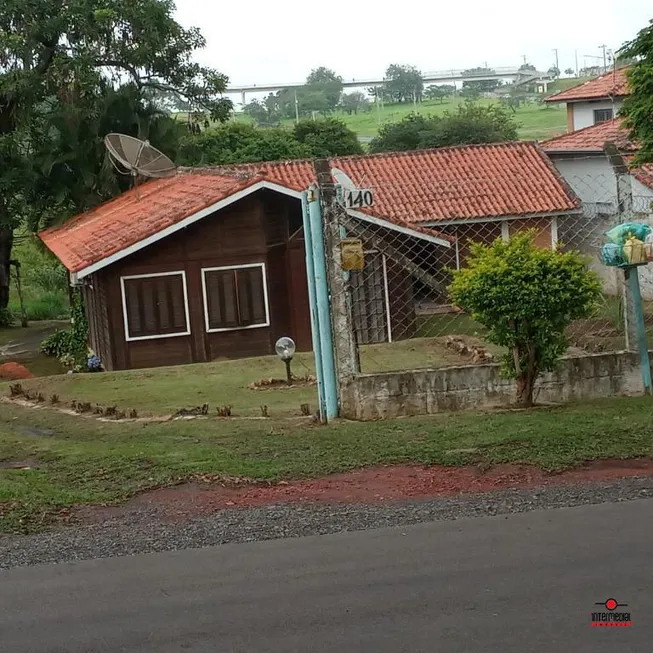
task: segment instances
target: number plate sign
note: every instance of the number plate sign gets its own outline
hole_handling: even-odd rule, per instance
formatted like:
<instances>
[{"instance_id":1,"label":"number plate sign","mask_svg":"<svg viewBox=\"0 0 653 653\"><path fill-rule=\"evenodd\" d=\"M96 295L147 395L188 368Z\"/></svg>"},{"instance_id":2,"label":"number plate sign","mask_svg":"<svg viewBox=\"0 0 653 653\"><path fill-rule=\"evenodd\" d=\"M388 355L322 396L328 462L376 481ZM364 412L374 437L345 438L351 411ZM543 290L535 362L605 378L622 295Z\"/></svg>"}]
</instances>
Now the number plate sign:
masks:
<instances>
[{"instance_id":1,"label":"number plate sign","mask_svg":"<svg viewBox=\"0 0 653 653\"><path fill-rule=\"evenodd\" d=\"M344 201L346 209L358 209L373 206L373 192L369 189L344 189Z\"/></svg>"},{"instance_id":2,"label":"number plate sign","mask_svg":"<svg viewBox=\"0 0 653 653\"><path fill-rule=\"evenodd\" d=\"M342 240L341 241L341 263L342 269L346 271L357 270L362 270L364 266L364 257L362 239L347 238Z\"/></svg>"}]
</instances>

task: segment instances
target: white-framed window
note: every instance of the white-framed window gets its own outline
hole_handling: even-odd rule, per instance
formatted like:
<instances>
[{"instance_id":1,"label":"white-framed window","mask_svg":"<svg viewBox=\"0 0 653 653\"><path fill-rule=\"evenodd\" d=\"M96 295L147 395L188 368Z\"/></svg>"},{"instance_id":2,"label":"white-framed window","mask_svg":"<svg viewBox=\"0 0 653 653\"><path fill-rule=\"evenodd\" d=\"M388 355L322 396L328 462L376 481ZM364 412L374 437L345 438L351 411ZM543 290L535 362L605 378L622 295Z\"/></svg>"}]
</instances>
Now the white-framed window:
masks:
<instances>
[{"instance_id":1,"label":"white-framed window","mask_svg":"<svg viewBox=\"0 0 653 653\"><path fill-rule=\"evenodd\" d=\"M611 121L613 118L613 108L608 108L606 109L596 109L593 111L594 119L594 124L599 124L599 123Z\"/></svg>"},{"instance_id":2,"label":"white-framed window","mask_svg":"<svg viewBox=\"0 0 653 653\"><path fill-rule=\"evenodd\" d=\"M158 273L122 276L120 280L121 284L123 315L126 340L131 341L155 339L191 335L186 277L184 270Z\"/></svg>"},{"instance_id":3,"label":"white-framed window","mask_svg":"<svg viewBox=\"0 0 653 653\"><path fill-rule=\"evenodd\" d=\"M265 263L248 264L207 268L201 269L206 332L215 332L266 327L270 325L266 270Z\"/></svg>"}]
</instances>

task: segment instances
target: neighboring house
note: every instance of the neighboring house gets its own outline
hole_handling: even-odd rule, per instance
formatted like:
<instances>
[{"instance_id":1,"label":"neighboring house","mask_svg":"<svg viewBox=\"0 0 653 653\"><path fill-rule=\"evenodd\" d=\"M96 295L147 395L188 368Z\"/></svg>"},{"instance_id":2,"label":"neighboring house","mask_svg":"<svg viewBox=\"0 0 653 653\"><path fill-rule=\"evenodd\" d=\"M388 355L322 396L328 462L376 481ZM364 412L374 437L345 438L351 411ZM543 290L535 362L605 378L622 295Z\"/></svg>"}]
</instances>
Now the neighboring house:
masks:
<instances>
[{"instance_id":1,"label":"neighboring house","mask_svg":"<svg viewBox=\"0 0 653 653\"><path fill-rule=\"evenodd\" d=\"M635 153L639 147L630 140L628 132L618 118L589 127L545 141L541 144L543 149L583 203L584 211L587 215L615 215L617 208L617 192L616 177L604 149L607 142L613 142L628 161ZM646 177L648 166L631 170L634 212L647 214L651 212L650 202L653 198L653 193Z\"/></svg>"},{"instance_id":2,"label":"neighboring house","mask_svg":"<svg viewBox=\"0 0 653 653\"><path fill-rule=\"evenodd\" d=\"M621 120L617 118L542 142L542 148L582 202L585 222L576 224L576 228L583 236L584 245L589 247L587 253L596 256L607 229L621 219L632 219L653 225L653 165L631 167L629 183L632 200L632 212L624 218L618 216L617 178L605 151L605 143L614 143L623 155L627 163L631 163L638 147L631 139ZM647 270L641 272L643 293L646 299L653 299L653 275ZM615 276L597 263L597 268L605 279L607 292L619 292ZM561 240L574 243L574 233L560 234Z\"/></svg>"},{"instance_id":3,"label":"neighboring house","mask_svg":"<svg viewBox=\"0 0 653 653\"><path fill-rule=\"evenodd\" d=\"M108 370L208 361L218 358L270 354L278 336L293 336L300 350L311 350L311 340L301 203L302 193L316 180L311 160L180 171L175 177L150 181L58 227L41 232L42 240L70 271L72 283L81 285L89 324L91 346ZM364 270L351 275L352 292L365 296L366 313L353 315L358 343L388 341L395 334L412 335L415 320L414 297L418 291L410 265L419 265L448 279L448 268L463 264L469 240L491 240L531 226L539 229L538 243L547 248L556 242L558 218L579 213L579 202L537 144L524 142L333 159L331 164L345 171L354 181L374 190L374 207L349 212L349 219L361 227L367 251ZM445 290L438 300L446 304Z\"/></svg>"},{"instance_id":4,"label":"neighboring house","mask_svg":"<svg viewBox=\"0 0 653 653\"><path fill-rule=\"evenodd\" d=\"M604 122L610 121L617 117L623 103L623 99L628 95L627 67L614 70L599 77L554 94L546 98L545 102L549 104L558 104L565 103L567 108L567 129L569 133Z\"/></svg>"}]
</instances>

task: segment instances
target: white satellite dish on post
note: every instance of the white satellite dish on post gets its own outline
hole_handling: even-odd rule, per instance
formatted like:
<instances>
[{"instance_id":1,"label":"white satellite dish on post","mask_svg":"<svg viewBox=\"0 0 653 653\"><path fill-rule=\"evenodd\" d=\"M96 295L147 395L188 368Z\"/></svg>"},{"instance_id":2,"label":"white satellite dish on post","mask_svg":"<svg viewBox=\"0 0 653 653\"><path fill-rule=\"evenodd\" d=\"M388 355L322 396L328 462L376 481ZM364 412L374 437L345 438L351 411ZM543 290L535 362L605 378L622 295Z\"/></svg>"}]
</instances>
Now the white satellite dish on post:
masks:
<instances>
[{"instance_id":1,"label":"white satellite dish on post","mask_svg":"<svg viewBox=\"0 0 653 653\"><path fill-rule=\"evenodd\" d=\"M121 174L130 174L135 184L139 176L151 178L159 178L173 176L176 172L176 165L164 154L145 141L124 134L112 133L105 136L104 143L114 166Z\"/></svg>"},{"instance_id":2,"label":"white satellite dish on post","mask_svg":"<svg viewBox=\"0 0 653 653\"><path fill-rule=\"evenodd\" d=\"M358 209L373 206L373 193L371 189L364 189L358 188L351 178L343 171L336 167L331 168L331 174L336 183L342 190L341 196L344 206L348 209Z\"/></svg>"},{"instance_id":3,"label":"white satellite dish on post","mask_svg":"<svg viewBox=\"0 0 653 653\"><path fill-rule=\"evenodd\" d=\"M331 174L337 184L341 186L345 190L354 190L358 187L356 185L346 173L337 167L333 167L331 170Z\"/></svg>"}]
</instances>

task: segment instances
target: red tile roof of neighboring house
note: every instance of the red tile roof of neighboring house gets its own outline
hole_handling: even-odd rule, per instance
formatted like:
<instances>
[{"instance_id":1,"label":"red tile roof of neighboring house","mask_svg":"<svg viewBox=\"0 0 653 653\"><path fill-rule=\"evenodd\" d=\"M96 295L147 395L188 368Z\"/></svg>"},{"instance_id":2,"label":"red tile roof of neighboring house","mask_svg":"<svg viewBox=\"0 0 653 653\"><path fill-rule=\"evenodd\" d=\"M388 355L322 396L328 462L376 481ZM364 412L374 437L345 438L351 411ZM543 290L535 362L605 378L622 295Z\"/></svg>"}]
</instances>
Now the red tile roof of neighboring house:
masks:
<instances>
[{"instance_id":1,"label":"red tile roof of neighboring house","mask_svg":"<svg viewBox=\"0 0 653 653\"><path fill-rule=\"evenodd\" d=\"M546 102L551 103L574 102L574 101L606 99L617 97L623 97L629 94L627 77L626 72L629 68L625 67L608 72L601 76L556 93L546 98Z\"/></svg>"},{"instance_id":2,"label":"red tile roof of neighboring house","mask_svg":"<svg viewBox=\"0 0 653 653\"><path fill-rule=\"evenodd\" d=\"M374 190L374 207L365 211L376 217L432 235L442 236L422 227L420 223L464 219L479 220L490 217L538 215L571 211L579 206L578 200L537 144L528 142L446 148L413 152L357 156L331 159L330 163L346 172L357 185ZM132 246L241 191L262 181L297 191L305 190L315 180L312 161L295 161L180 171L176 177L151 181L59 226L42 232L40 237L71 272L78 272Z\"/></svg>"},{"instance_id":3,"label":"red tile roof of neighboring house","mask_svg":"<svg viewBox=\"0 0 653 653\"><path fill-rule=\"evenodd\" d=\"M653 164L649 163L631 169L631 174L641 183L649 188L653 190Z\"/></svg>"},{"instance_id":4,"label":"red tile roof of neighboring house","mask_svg":"<svg viewBox=\"0 0 653 653\"><path fill-rule=\"evenodd\" d=\"M628 132L619 118L597 124L544 141L541 145L544 151L552 153L559 152L572 152L579 151L594 152L603 151L606 142L613 142L622 151L632 151L637 149L636 144L631 141Z\"/></svg>"}]
</instances>

